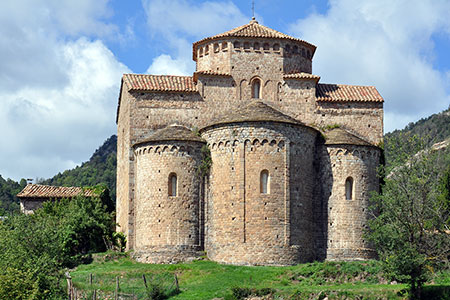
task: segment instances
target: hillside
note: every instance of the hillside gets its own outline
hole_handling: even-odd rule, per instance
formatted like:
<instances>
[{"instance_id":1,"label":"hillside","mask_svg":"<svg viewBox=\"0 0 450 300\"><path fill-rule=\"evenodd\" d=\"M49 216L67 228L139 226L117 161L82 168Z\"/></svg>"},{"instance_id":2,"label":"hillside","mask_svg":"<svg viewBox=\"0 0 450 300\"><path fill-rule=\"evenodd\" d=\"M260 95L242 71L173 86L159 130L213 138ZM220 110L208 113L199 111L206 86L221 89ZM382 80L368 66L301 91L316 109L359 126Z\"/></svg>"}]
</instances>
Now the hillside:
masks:
<instances>
[{"instance_id":1,"label":"hillside","mask_svg":"<svg viewBox=\"0 0 450 300\"><path fill-rule=\"evenodd\" d=\"M19 211L19 201L16 196L18 192L19 192L24 188L26 184L26 180L22 179L19 183L11 179L4 179L0 174L0 216L5 215L9 212L15 212Z\"/></svg>"},{"instance_id":2,"label":"hillside","mask_svg":"<svg viewBox=\"0 0 450 300\"><path fill-rule=\"evenodd\" d=\"M450 106L449 108L440 113L432 115L428 117L407 125L404 129L395 131L385 134L384 139L386 163L389 168L406 162L407 158L421 150L432 147L435 144L450 138Z\"/></svg>"},{"instance_id":3,"label":"hillside","mask_svg":"<svg viewBox=\"0 0 450 300\"><path fill-rule=\"evenodd\" d=\"M98 148L87 162L82 163L82 165L70 170L67 170L58 174L51 178L40 182L41 184L67 186L91 186L100 184L104 184L109 188L112 200L115 204L116 190L116 151L117 137L116 135L112 135Z\"/></svg>"}]
</instances>

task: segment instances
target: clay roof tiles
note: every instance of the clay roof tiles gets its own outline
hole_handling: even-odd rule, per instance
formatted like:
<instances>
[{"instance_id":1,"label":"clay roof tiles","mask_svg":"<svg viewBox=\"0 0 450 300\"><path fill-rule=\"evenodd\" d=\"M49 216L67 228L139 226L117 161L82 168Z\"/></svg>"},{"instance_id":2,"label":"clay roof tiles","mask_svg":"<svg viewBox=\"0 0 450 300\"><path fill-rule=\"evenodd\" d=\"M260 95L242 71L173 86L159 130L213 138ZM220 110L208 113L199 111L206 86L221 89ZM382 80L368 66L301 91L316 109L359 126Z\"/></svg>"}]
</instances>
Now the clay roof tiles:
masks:
<instances>
[{"instance_id":1,"label":"clay roof tiles","mask_svg":"<svg viewBox=\"0 0 450 300\"><path fill-rule=\"evenodd\" d=\"M325 142L326 145L337 145L341 144L353 145L370 146L374 146L374 145L341 128L334 128L336 129L332 129L329 131L325 132L326 141Z\"/></svg>"},{"instance_id":2,"label":"clay roof tiles","mask_svg":"<svg viewBox=\"0 0 450 300\"><path fill-rule=\"evenodd\" d=\"M129 91L154 91L189 92L197 92L197 88L195 84L192 76L183 76L161 75L133 74L123 74L123 80L127 87Z\"/></svg>"},{"instance_id":3,"label":"clay roof tiles","mask_svg":"<svg viewBox=\"0 0 450 300\"><path fill-rule=\"evenodd\" d=\"M34 184L28 184L16 197L23 198L69 198L77 196L83 194L83 188L79 187L73 187L53 186ZM90 189L84 189L84 196L90 197L94 195L94 191Z\"/></svg>"},{"instance_id":4,"label":"clay roof tiles","mask_svg":"<svg viewBox=\"0 0 450 300\"><path fill-rule=\"evenodd\" d=\"M194 60L196 60L196 51L197 45L207 41L220 39L230 37L258 38L266 38L285 39L300 42L305 44L313 48L313 53L315 52L316 46L305 41L285 34L273 29L260 24L255 20L251 20L250 22L244 25L235 28L220 34L210 37L205 38L194 43L193 48L194 53L193 56Z\"/></svg>"},{"instance_id":5,"label":"clay roof tiles","mask_svg":"<svg viewBox=\"0 0 450 300\"><path fill-rule=\"evenodd\" d=\"M202 138L195 134L193 131L186 127L181 125L173 124L158 130L149 137L141 140L134 144L134 146L145 143L149 142L170 141L187 141L206 142Z\"/></svg>"},{"instance_id":6,"label":"clay roof tiles","mask_svg":"<svg viewBox=\"0 0 450 300\"><path fill-rule=\"evenodd\" d=\"M295 73L287 74L283 75L283 78L288 79L314 79L317 83L320 79L320 76L314 75L309 73L299 72L300 73Z\"/></svg>"},{"instance_id":7,"label":"clay roof tiles","mask_svg":"<svg viewBox=\"0 0 450 300\"><path fill-rule=\"evenodd\" d=\"M273 122L286 123L298 125L305 125L300 122L292 117L288 116L266 104L261 101L256 101L247 105L242 108L227 115L213 122L202 129L203 130L208 127L212 126L232 123L253 122Z\"/></svg>"},{"instance_id":8,"label":"clay roof tiles","mask_svg":"<svg viewBox=\"0 0 450 300\"><path fill-rule=\"evenodd\" d=\"M372 86L354 86L350 85L330 84L318 84L316 90L316 97L317 101L340 102L350 101L367 102L384 102L383 98L378 92L376 88Z\"/></svg>"}]
</instances>

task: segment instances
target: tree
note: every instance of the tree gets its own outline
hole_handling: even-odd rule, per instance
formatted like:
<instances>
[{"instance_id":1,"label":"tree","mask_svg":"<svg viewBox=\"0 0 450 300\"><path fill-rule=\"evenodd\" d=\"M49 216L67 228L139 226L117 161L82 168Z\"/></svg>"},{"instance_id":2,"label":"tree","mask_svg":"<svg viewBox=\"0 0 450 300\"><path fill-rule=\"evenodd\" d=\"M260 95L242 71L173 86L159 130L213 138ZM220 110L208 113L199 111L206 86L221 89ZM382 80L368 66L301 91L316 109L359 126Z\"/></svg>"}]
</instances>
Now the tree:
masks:
<instances>
[{"instance_id":1,"label":"tree","mask_svg":"<svg viewBox=\"0 0 450 300\"><path fill-rule=\"evenodd\" d=\"M106 205L111 205L109 195L100 193L95 197L86 197L80 196L70 200L66 199L46 202L43 207L30 216L21 214L9 217L0 223L0 299L62 299L63 291L59 285L63 268L73 267L82 261L89 253L105 251L107 243L111 244L115 225L113 214L107 211ZM11 284L14 280L18 281Z\"/></svg>"},{"instance_id":2,"label":"tree","mask_svg":"<svg viewBox=\"0 0 450 300\"><path fill-rule=\"evenodd\" d=\"M371 197L374 203L373 212L377 216L370 223L369 239L373 242L377 249L380 258L384 263L385 269L396 281L409 283L411 298L419 299L423 284L428 280L430 271L447 266L450 253L449 208L448 188L449 170L445 174L444 170L450 163L450 151L425 151L412 157L402 166L395 168L386 178L381 194Z\"/></svg>"}]
</instances>

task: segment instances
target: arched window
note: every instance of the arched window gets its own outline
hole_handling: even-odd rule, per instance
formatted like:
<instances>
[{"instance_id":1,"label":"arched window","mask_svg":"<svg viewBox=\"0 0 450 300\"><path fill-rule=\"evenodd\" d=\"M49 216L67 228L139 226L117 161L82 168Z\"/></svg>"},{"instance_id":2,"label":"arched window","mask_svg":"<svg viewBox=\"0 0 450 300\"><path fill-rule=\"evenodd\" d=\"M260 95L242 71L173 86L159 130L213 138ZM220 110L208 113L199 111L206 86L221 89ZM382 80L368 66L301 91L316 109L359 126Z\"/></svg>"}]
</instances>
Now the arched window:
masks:
<instances>
[{"instance_id":1,"label":"arched window","mask_svg":"<svg viewBox=\"0 0 450 300\"><path fill-rule=\"evenodd\" d=\"M259 79L254 79L252 83L252 98L258 99L260 98L261 88L261 83Z\"/></svg>"},{"instance_id":2,"label":"arched window","mask_svg":"<svg viewBox=\"0 0 450 300\"><path fill-rule=\"evenodd\" d=\"M346 180L345 185L345 190L346 200L352 200L353 192L353 179L352 177L348 177Z\"/></svg>"},{"instance_id":3,"label":"arched window","mask_svg":"<svg viewBox=\"0 0 450 300\"><path fill-rule=\"evenodd\" d=\"M244 50L248 51L249 49L250 51L250 43L248 42L244 42Z\"/></svg>"},{"instance_id":4,"label":"arched window","mask_svg":"<svg viewBox=\"0 0 450 300\"><path fill-rule=\"evenodd\" d=\"M280 45L278 44L274 44L273 47L273 51L277 51L276 52L280 51Z\"/></svg>"},{"instance_id":5,"label":"arched window","mask_svg":"<svg viewBox=\"0 0 450 300\"><path fill-rule=\"evenodd\" d=\"M285 47L285 51L286 53L290 53L291 49L289 44L288 43Z\"/></svg>"},{"instance_id":6,"label":"arched window","mask_svg":"<svg viewBox=\"0 0 450 300\"><path fill-rule=\"evenodd\" d=\"M205 48L205 55L209 55L209 45L206 45Z\"/></svg>"},{"instance_id":7,"label":"arched window","mask_svg":"<svg viewBox=\"0 0 450 300\"><path fill-rule=\"evenodd\" d=\"M256 51L260 51L260 44L257 42L255 42L253 46L254 50Z\"/></svg>"},{"instance_id":8,"label":"arched window","mask_svg":"<svg viewBox=\"0 0 450 300\"><path fill-rule=\"evenodd\" d=\"M293 53L296 54L298 54L298 46L296 45L294 45L293 49Z\"/></svg>"},{"instance_id":9,"label":"arched window","mask_svg":"<svg viewBox=\"0 0 450 300\"><path fill-rule=\"evenodd\" d=\"M233 46L235 49L239 49L240 51L240 46L241 48L240 43L241 42L236 41L233 43Z\"/></svg>"},{"instance_id":10,"label":"arched window","mask_svg":"<svg viewBox=\"0 0 450 300\"><path fill-rule=\"evenodd\" d=\"M269 179L269 174L268 170L262 170L260 174L260 193L263 194L269 194L270 192L269 188L270 182L269 183L270 177Z\"/></svg>"},{"instance_id":11,"label":"arched window","mask_svg":"<svg viewBox=\"0 0 450 300\"><path fill-rule=\"evenodd\" d=\"M269 51L270 49L270 47L268 43L264 43L263 48L264 51Z\"/></svg>"},{"instance_id":12,"label":"arched window","mask_svg":"<svg viewBox=\"0 0 450 300\"><path fill-rule=\"evenodd\" d=\"M175 173L171 173L169 176L168 185L168 195L171 196L177 196L177 176Z\"/></svg>"}]
</instances>

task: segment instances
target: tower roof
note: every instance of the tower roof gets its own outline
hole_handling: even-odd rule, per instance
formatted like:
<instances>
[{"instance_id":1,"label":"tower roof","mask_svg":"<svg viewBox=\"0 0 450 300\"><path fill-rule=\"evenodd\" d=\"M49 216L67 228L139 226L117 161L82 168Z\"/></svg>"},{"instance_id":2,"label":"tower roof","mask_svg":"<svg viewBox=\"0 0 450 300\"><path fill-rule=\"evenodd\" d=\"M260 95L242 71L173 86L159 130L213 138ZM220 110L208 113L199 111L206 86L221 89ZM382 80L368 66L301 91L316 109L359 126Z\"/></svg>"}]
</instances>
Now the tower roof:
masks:
<instances>
[{"instance_id":1,"label":"tower roof","mask_svg":"<svg viewBox=\"0 0 450 300\"><path fill-rule=\"evenodd\" d=\"M346 144L351 145L370 146L374 146L374 145L341 128L335 128L325 133L326 139L325 144L328 145L333 145Z\"/></svg>"},{"instance_id":2,"label":"tower roof","mask_svg":"<svg viewBox=\"0 0 450 300\"><path fill-rule=\"evenodd\" d=\"M139 141L134 144L133 146L149 142L172 141L187 141L206 142L202 138L197 135L190 129L181 125L173 124L158 130L149 137Z\"/></svg>"},{"instance_id":3,"label":"tower roof","mask_svg":"<svg viewBox=\"0 0 450 300\"><path fill-rule=\"evenodd\" d=\"M216 125L228 124L232 123L253 122L271 122L284 123L307 126L295 119L277 110L266 104L261 101L255 101L245 106L237 111L233 111L232 113L228 114L201 129L203 130L208 127Z\"/></svg>"},{"instance_id":4,"label":"tower roof","mask_svg":"<svg viewBox=\"0 0 450 300\"><path fill-rule=\"evenodd\" d=\"M205 38L194 43L193 46L193 57L196 61L196 50L198 45L206 41L210 41L220 39L231 37L248 38L264 38L281 39L285 39L289 40L303 43L312 48L312 55L315 52L316 46L305 41L300 39L295 38L263 25L259 24L256 20L252 19L249 23L235 28L220 34L210 37Z\"/></svg>"}]
</instances>

